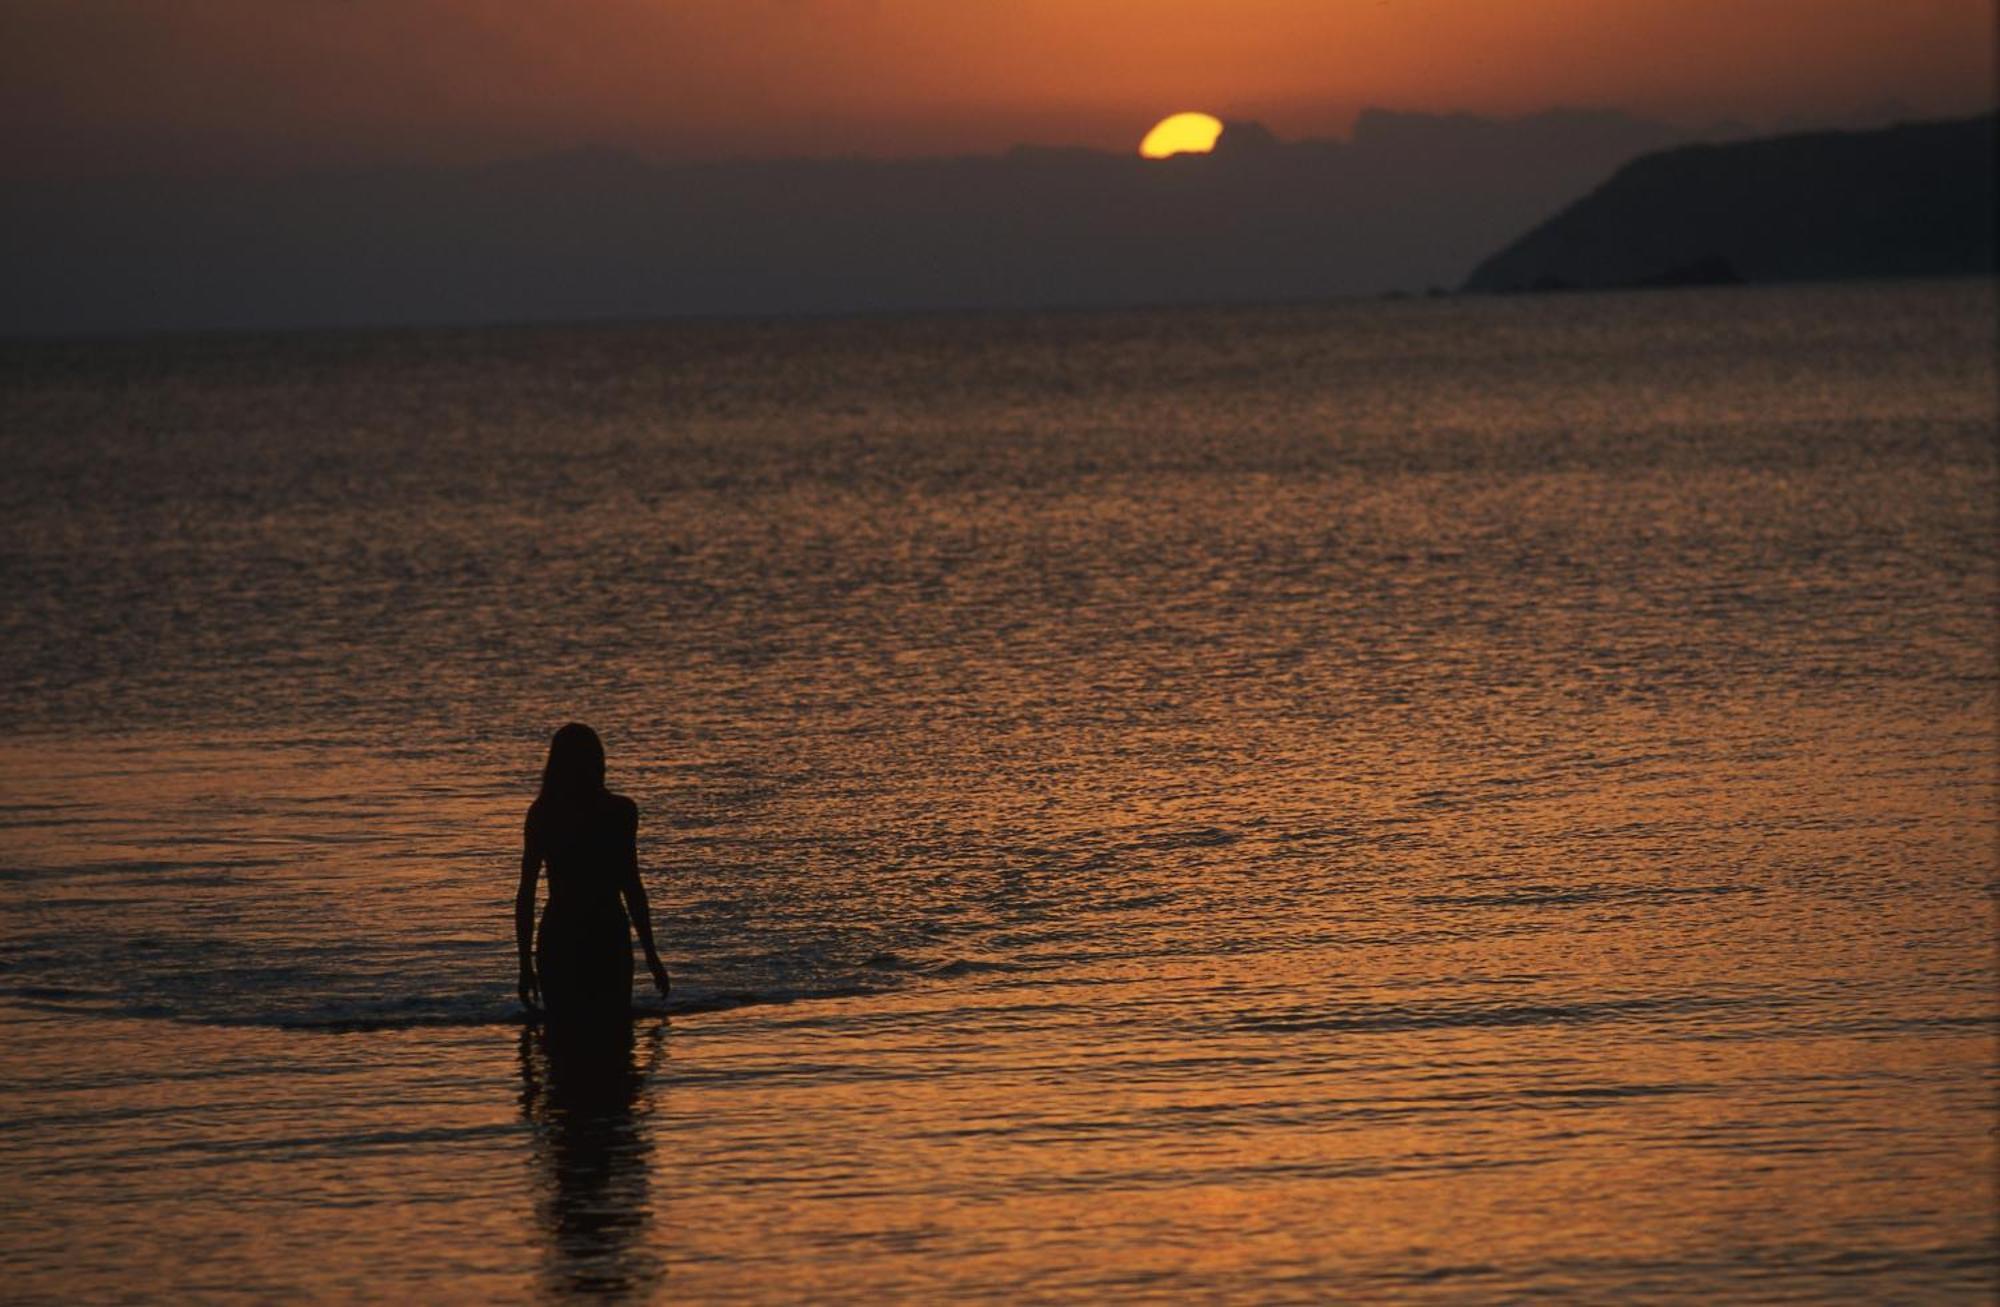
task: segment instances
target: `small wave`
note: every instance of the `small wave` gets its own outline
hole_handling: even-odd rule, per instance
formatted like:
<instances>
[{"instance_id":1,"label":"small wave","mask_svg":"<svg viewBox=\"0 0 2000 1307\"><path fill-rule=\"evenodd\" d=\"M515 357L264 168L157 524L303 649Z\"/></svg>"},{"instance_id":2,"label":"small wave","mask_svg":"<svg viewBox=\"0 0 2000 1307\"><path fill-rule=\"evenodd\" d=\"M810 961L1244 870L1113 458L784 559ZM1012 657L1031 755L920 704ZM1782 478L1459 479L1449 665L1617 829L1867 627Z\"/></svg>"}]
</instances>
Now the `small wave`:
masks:
<instances>
[{"instance_id":1,"label":"small wave","mask_svg":"<svg viewBox=\"0 0 2000 1307\"><path fill-rule=\"evenodd\" d=\"M43 1003L62 1002L83 996L80 991L64 986L28 985L17 987L10 991L11 997L29 1001Z\"/></svg>"},{"instance_id":2,"label":"small wave","mask_svg":"<svg viewBox=\"0 0 2000 1307\"><path fill-rule=\"evenodd\" d=\"M412 998L382 1002L336 1002L287 1010L209 1011L173 1003L117 1001L65 986L21 986L7 992L6 999L23 1007L48 1012L103 1019L158 1020L195 1025L340 1034L452 1028L515 1027L540 1023L540 1014L522 1009L517 1003L484 995L449 998ZM665 1001L635 1001L632 1011L637 1021L708 1014L754 1007L863 996L881 991L879 987L856 984L710 990L692 986Z\"/></svg>"},{"instance_id":3,"label":"small wave","mask_svg":"<svg viewBox=\"0 0 2000 1307\"><path fill-rule=\"evenodd\" d=\"M275 1026L282 1029L331 1033L362 1033L443 1027L535 1025L542 1021L542 1013L526 1011L514 1004L488 1005L476 1011L448 1010L401 1013L352 1013L333 1011L268 1018L234 1018L218 1024ZM679 995L664 1001L634 1002L632 1011L635 1021L717 1013L752 1007L790 1004L815 1000L862 996L877 991L859 985L810 989L722 990Z\"/></svg>"},{"instance_id":4,"label":"small wave","mask_svg":"<svg viewBox=\"0 0 2000 1307\"><path fill-rule=\"evenodd\" d=\"M952 978L982 974L1013 974L1046 969L1054 963L1022 960L953 959L928 965L920 969L921 974L937 978Z\"/></svg>"},{"instance_id":5,"label":"small wave","mask_svg":"<svg viewBox=\"0 0 2000 1307\"><path fill-rule=\"evenodd\" d=\"M1742 1000L1692 995L1672 998L1641 998L1592 1002L1511 1005L1497 1004L1455 1005L1393 1005L1370 1010L1276 1012L1246 1016L1232 1023L1236 1028L1267 1033L1342 1032L1366 1033L1437 1029L1514 1027L1544 1025L1590 1024L1686 1015L1743 1006Z\"/></svg>"},{"instance_id":6,"label":"small wave","mask_svg":"<svg viewBox=\"0 0 2000 1307\"><path fill-rule=\"evenodd\" d=\"M1623 904L1666 903L1724 895L1758 892L1754 886L1711 885L1593 886L1564 887L1529 885L1515 890L1489 893L1418 895L1413 902L1429 906L1466 907L1554 907L1593 904Z\"/></svg>"},{"instance_id":7,"label":"small wave","mask_svg":"<svg viewBox=\"0 0 2000 1307\"><path fill-rule=\"evenodd\" d=\"M430 1013L403 1015L362 1015L346 1016L332 1013L269 1017L263 1016L240 1016L201 1022L229 1026L266 1027L286 1030L328 1033L364 1033L433 1028L496 1026L516 1026L533 1023L533 1016L518 1008L504 1010L496 1009L483 1013Z\"/></svg>"},{"instance_id":8,"label":"small wave","mask_svg":"<svg viewBox=\"0 0 2000 1307\"><path fill-rule=\"evenodd\" d=\"M1516 1094L1523 1099L1580 1105L1682 1095L1703 1092L1704 1086L1691 1083L1627 1083L1623 1084L1583 1084L1519 1090Z\"/></svg>"},{"instance_id":9,"label":"small wave","mask_svg":"<svg viewBox=\"0 0 2000 1307\"><path fill-rule=\"evenodd\" d=\"M1133 843L1134 847L1150 851L1163 851L1219 847L1236 843L1242 839L1241 833L1215 827L1197 827L1186 830L1151 832L1140 835Z\"/></svg>"}]
</instances>

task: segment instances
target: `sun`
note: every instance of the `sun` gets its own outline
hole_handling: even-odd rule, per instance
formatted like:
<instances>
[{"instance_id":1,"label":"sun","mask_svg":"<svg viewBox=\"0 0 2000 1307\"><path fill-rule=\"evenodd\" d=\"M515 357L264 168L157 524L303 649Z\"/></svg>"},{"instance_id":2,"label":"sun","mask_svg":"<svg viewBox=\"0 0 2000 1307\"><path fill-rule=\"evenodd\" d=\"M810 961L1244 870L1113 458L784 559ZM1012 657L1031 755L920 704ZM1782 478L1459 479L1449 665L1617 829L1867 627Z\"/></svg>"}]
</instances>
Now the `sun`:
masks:
<instances>
[{"instance_id":1,"label":"sun","mask_svg":"<svg viewBox=\"0 0 2000 1307\"><path fill-rule=\"evenodd\" d=\"M1159 159L1182 153L1209 153L1225 127L1220 120L1209 114L1198 112L1180 112L1164 118L1147 133L1139 147L1140 156L1150 159Z\"/></svg>"}]
</instances>

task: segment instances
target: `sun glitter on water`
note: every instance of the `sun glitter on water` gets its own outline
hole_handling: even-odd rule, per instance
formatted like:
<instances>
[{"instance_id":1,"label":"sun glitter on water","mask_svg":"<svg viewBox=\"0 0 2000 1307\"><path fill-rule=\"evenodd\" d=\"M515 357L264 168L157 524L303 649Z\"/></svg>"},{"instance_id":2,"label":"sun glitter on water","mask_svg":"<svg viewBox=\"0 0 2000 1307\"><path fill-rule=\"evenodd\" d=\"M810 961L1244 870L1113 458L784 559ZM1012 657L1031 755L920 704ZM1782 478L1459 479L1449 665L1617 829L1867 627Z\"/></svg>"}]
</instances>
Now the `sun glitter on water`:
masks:
<instances>
[{"instance_id":1,"label":"sun glitter on water","mask_svg":"<svg viewBox=\"0 0 2000 1307\"><path fill-rule=\"evenodd\" d=\"M1209 114L1198 112L1181 112L1168 116L1155 125L1142 140L1139 151L1143 158L1159 159L1182 153L1207 153L1212 151L1224 127L1220 120Z\"/></svg>"}]
</instances>

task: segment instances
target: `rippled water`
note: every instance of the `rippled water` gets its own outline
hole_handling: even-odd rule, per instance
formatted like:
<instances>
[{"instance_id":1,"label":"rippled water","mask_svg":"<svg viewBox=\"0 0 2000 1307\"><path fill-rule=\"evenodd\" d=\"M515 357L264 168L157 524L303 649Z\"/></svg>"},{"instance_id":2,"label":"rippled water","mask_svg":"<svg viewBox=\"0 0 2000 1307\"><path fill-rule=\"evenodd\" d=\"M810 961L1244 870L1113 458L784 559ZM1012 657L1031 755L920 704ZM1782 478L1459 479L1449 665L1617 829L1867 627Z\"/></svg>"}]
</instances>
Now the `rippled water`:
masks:
<instances>
[{"instance_id":1,"label":"rippled water","mask_svg":"<svg viewBox=\"0 0 2000 1307\"><path fill-rule=\"evenodd\" d=\"M1988 1300L2000 1282L1996 1213L1996 607L2000 583L1993 286L1972 282L1243 310L13 345L0 354L0 830L0 1268L9 1298L502 1299L601 1292L690 1300L915 1298ZM510 909L519 824L551 728L594 722L630 795L677 995L612 1069L567 1067L514 1021Z\"/></svg>"}]
</instances>

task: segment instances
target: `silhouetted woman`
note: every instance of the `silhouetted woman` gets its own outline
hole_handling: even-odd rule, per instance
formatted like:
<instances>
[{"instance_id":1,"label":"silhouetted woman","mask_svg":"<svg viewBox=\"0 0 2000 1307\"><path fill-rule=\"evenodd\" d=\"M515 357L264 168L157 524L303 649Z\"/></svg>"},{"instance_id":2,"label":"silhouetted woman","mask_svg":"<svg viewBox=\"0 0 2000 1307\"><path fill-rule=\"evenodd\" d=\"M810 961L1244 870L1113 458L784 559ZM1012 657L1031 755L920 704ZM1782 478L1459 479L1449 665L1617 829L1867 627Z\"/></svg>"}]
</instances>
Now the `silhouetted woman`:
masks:
<instances>
[{"instance_id":1,"label":"silhouetted woman","mask_svg":"<svg viewBox=\"0 0 2000 1307\"><path fill-rule=\"evenodd\" d=\"M664 998L670 981L654 944L646 893L638 873L636 850L637 810L632 800L605 789L605 755L597 734L587 726L571 722L553 736L538 796L528 811L515 915L520 967L519 995L525 1006L543 1006L553 1023L629 1019L633 968L628 920L636 929L655 985ZM532 940L537 877L546 863L550 889L538 939Z\"/></svg>"}]
</instances>

